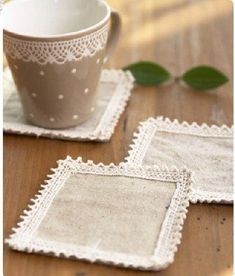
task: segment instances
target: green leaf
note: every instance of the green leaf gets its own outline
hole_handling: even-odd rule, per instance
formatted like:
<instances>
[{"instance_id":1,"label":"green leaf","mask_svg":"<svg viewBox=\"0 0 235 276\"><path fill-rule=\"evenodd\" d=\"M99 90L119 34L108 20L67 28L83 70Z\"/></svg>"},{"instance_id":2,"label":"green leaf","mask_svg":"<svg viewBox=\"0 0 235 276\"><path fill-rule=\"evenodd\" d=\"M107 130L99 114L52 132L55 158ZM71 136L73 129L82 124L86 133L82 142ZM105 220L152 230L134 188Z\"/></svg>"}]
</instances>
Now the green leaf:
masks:
<instances>
[{"instance_id":1,"label":"green leaf","mask_svg":"<svg viewBox=\"0 0 235 276\"><path fill-rule=\"evenodd\" d=\"M171 77L170 73L165 69L161 66L155 63L146 61L142 61L137 63L131 64L124 68L122 69L126 70L130 70L133 75L137 84L149 86L157 85L162 83L170 79Z\"/></svg>"},{"instance_id":2,"label":"green leaf","mask_svg":"<svg viewBox=\"0 0 235 276\"><path fill-rule=\"evenodd\" d=\"M219 87L229 81L228 77L226 76L221 72L217 69L209 66L204 65L202 66L195 67L187 71L182 75L181 79L191 87L195 89L203 90L207 90Z\"/></svg>"}]
</instances>

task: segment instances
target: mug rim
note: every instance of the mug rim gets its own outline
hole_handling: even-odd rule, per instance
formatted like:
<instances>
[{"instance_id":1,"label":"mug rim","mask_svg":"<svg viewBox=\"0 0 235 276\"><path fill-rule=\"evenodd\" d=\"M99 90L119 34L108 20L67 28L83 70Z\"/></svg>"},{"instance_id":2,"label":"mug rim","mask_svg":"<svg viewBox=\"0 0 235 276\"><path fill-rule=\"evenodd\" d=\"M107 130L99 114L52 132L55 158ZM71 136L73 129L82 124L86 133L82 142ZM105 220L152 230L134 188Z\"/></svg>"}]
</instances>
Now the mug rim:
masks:
<instances>
[{"instance_id":1,"label":"mug rim","mask_svg":"<svg viewBox=\"0 0 235 276\"><path fill-rule=\"evenodd\" d=\"M67 38L78 35L83 35L87 33L91 32L98 29L98 28L103 26L110 17L111 13L111 9L109 5L103 0L98 0L96 1L100 1L105 5L107 12L107 13L104 18L94 25L91 26L83 29L81 30L70 32L60 34L44 35L42 36L38 35L30 35L19 33L12 31L8 30L7 28L3 27L3 31L6 33L13 35L17 37L32 39L56 39ZM13 5L15 1L9 1L8 3L4 4L5 6L12 5ZM20 1L23 2L26 0L17 0L18 4ZM4 6L3 8L3 13L4 11Z\"/></svg>"}]
</instances>

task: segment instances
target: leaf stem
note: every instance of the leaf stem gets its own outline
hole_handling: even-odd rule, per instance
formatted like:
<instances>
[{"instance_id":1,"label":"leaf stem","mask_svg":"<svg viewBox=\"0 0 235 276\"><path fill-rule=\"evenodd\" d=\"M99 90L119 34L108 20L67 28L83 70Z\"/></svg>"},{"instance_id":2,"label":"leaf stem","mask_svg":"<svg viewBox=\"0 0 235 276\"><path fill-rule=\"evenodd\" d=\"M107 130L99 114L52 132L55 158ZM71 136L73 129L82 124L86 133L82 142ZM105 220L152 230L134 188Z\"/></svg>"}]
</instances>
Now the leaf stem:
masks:
<instances>
[{"instance_id":1,"label":"leaf stem","mask_svg":"<svg viewBox=\"0 0 235 276\"><path fill-rule=\"evenodd\" d=\"M181 77L177 76L176 77L175 75L174 80L176 83L180 83Z\"/></svg>"}]
</instances>

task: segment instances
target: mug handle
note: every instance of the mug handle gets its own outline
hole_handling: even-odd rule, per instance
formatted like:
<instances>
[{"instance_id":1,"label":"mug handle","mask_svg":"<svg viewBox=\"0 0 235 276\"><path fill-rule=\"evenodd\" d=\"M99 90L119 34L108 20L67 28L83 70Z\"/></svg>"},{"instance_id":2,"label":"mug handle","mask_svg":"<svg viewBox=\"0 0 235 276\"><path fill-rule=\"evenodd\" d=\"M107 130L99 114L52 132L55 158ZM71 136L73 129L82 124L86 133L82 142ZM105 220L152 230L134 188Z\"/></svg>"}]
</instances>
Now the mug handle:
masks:
<instances>
[{"instance_id":1,"label":"mug handle","mask_svg":"<svg viewBox=\"0 0 235 276\"><path fill-rule=\"evenodd\" d=\"M118 41L121 29L121 18L117 11L111 11L111 25L110 27L108 39L105 54L105 56L103 60L103 63L106 63L108 60L116 45Z\"/></svg>"}]
</instances>

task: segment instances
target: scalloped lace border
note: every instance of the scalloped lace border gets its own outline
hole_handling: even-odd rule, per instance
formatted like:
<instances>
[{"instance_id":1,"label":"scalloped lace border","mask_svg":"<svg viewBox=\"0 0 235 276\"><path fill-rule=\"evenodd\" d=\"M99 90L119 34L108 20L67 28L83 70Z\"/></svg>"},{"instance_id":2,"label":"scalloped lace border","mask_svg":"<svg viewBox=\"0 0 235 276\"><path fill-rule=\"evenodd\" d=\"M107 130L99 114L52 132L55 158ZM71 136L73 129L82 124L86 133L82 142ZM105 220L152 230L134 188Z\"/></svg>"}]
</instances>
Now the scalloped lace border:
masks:
<instances>
[{"instance_id":1,"label":"scalloped lace border","mask_svg":"<svg viewBox=\"0 0 235 276\"><path fill-rule=\"evenodd\" d=\"M38 127L25 123L3 122L3 126L4 132L21 134L41 136L52 138L57 138L61 139L68 140L99 141L104 142L109 140L113 134L118 121L126 106L128 100L131 94L131 91L134 86L134 79L132 75L129 71L115 70L116 69L106 70L108 69L102 71L101 77L101 81L106 82L114 82L118 84L113 95L105 110L105 111L96 129L92 132L83 132L79 130L76 132L75 128L63 130L50 130ZM12 85L10 81L10 74L8 69L4 74L4 82L7 82L7 88L5 85L4 91L12 90ZM6 95L6 100L4 95L4 106L6 105L10 95Z\"/></svg>"},{"instance_id":2,"label":"scalloped lace border","mask_svg":"<svg viewBox=\"0 0 235 276\"><path fill-rule=\"evenodd\" d=\"M70 61L78 61L87 56L92 57L99 51L105 48L108 36L109 23L104 26L95 32L88 34L78 38L60 41L35 41L30 41L11 37L4 33L4 49L7 54L13 59L19 59L25 62L35 62L41 65L51 64L54 63L59 64L63 64Z\"/></svg>"},{"instance_id":3,"label":"scalloped lace border","mask_svg":"<svg viewBox=\"0 0 235 276\"><path fill-rule=\"evenodd\" d=\"M140 123L140 125L135 133L134 132L132 143L128 152L128 156L125 158L126 164L130 164L141 165L144 158L148 149L152 139L156 131L170 132L186 134L207 137L233 138L233 125L231 128L226 125L222 125L221 127L215 125L209 126L206 124L198 125L195 121L191 124L185 121L181 123L176 119L172 121L168 118L164 118L163 116L160 116L156 118L151 117L145 121ZM205 202L210 203L220 203L229 204L233 203L233 195L229 193L212 192L206 191L197 190L192 188L192 190L189 197L191 202L194 203L200 202L201 203Z\"/></svg>"},{"instance_id":4,"label":"scalloped lace border","mask_svg":"<svg viewBox=\"0 0 235 276\"><path fill-rule=\"evenodd\" d=\"M180 244L182 227L187 213L187 208L189 205L189 193L191 185L191 172L186 170L169 169L165 167L161 168L157 166L133 166L122 163L116 166L112 163L109 166L102 163L96 164L89 160L85 164L79 156L75 161L69 156L64 160L59 160L57 169L51 169L54 173L48 176L49 180L45 184L41 185L42 189L38 193L35 198L30 200L34 203L28 206L21 217L22 221L17 224L17 227L12 229L14 233L4 241L11 247L17 250L31 252L41 252L59 257L63 255L68 258L73 257L94 262L94 261L126 267L133 267L145 270L158 270L166 268L174 259L174 255L177 250L177 245ZM31 240L32 235L36 230L44 217L58 191L62 187L69 176L78 173L108 175L122 175L132 177L139 177L145 179L154 179L162 181L176 182L176 189L165 217L153 255L150 259L145 257L113 252L108 252L90 248L49 241L38 239Z\"/></svg>"}]
</instances>

